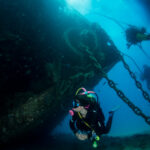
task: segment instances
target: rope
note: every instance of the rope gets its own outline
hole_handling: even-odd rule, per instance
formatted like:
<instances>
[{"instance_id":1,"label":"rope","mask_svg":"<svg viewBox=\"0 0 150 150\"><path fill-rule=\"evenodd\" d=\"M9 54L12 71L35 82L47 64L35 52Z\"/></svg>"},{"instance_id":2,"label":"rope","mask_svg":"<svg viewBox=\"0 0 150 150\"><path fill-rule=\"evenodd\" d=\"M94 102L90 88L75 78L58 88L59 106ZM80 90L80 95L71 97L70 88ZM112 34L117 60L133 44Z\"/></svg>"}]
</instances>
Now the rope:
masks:
<instances>
[{"instance_id":1,"label":"rope","mask_svg":"<svg viewBox=\"0 0 150 150\"><path fill-rule=\"evenodd\" d=\"M120 51L121 54L128 57L135 65L141 74L143 74L142 70L140 68L137 64L135 60L130 56Z\"/></svg>"},{"instance_id":2,"label":"rope","mask_svg":"<svg viewBox=\"0 0 150 150\"><path fill-rule=\"evenodd\" d=\"M138 46L140 49L149 60L150 60L150 57L146 52L141 45L141 43L139 43Z\"/></svg>"},{"instance_id":3,"label":"rope","mask_svg":"<svg viewBox=\"0 0 150 150\"><path fill-rule=\"evenodd\" d=\"M123 30L125 31L127 29L121 24L124 24L128 26L133 26L124 22L118 21L118 20L106 15L99 13L95 12L95 14L102 16L110 20L111 20L120 26L122 29Z\"/></svg>"}]
</instances>

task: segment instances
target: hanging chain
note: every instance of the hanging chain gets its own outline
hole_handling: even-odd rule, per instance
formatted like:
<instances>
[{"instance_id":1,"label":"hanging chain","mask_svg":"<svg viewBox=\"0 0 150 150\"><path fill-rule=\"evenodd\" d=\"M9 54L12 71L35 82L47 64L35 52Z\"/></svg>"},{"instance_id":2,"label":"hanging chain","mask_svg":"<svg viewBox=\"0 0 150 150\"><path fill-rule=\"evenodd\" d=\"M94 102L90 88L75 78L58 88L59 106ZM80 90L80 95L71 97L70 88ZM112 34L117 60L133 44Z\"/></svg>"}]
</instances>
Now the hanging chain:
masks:
<instances>
[{"instance_id":1,"label":"hanging chain","mask_svg":"<svg viewBox=\"0 0 150 150\"><path fill-rule=\"evenodd\" d=\"M93 59L94 64L95 68L96 68L100 71L100 75L102 72L103 77L108 81L108 85L115 90L115 91L120 98L132 109L135 113L136 114L139 116L143 117L146 122L150 125L150 117L145 115L140 109L136 106L126 97L122 91L117 88L115 83L113 82L115 81L110 80L107 75L102 69L101 65L100 65L95 57L94 58L93 56L91 57L96 59ZM141 84L137 81L137 86L142 88ZM131 71L131 75L135 77L135 76ZM129 69L129 66L128 67Z\"/></svg>"},{"instance_id":2,"label":"hanging chain","mask_svg":"<svg viewBox=\"0 0 150 150\"><path fill-rule=\"evenodd\" d=\"M143 96L145 99L146 100L149 102L150 102L150 97L148 93L144 90L143 91L142 85L136 78L135 74L130 70L129 66L125 61L122 56L121 59L125 68L127 69L131 77L135 82L137 88L140 89L143 95Z\"/></svg>"},{"instance_id":3,"label":"hanging chain","mask_svg":"<svg viewBox=\"0 0 150 150\"><path fill-rule=\"evenodd\" d=\"M94 68L96 69L96 73L101 74L99 75L103 75L104 78L108 81L108 85L112 88L114 89L114 90L121 99L134 111L136 115L143 117L146 122L150 125L150 117L145 115L140 109L136 106L126 97L122 91L117 88L115 83L111 80L108 78L107 74L103 71L102 67L98 61L95 57L93 53L90 51L89 50L88 46L82 45L84 48L85 52L89 55L89 59L90 59L92 63L93 61ZM124 57L120 57L125 67L129 72L132 78L135 80L136 84L137 87L142 90L144 98L150 102L149 96L148 93L145 92L142 88L142 87L141 83L137 81L135 76L131 71L129 68L129 67L125 62L123 58Z\"/></svg>"},{"instance_id":4,"label":"hanging chain","mask_svg":"<svg viewBox=\"0 0 150 150\"><path fill-rule=\"evenodd\" d=\"M136 114L139 116L143 117L146 122L150 125L150 117L147 116L136 106L126 97L122 91L117 88L115 83L111 80L109 79L106 73L102 72L105 79L108 81L108 85L115 90L115 91L120 98L132 109L135 113Z\"/></svg>"}]
</instances>

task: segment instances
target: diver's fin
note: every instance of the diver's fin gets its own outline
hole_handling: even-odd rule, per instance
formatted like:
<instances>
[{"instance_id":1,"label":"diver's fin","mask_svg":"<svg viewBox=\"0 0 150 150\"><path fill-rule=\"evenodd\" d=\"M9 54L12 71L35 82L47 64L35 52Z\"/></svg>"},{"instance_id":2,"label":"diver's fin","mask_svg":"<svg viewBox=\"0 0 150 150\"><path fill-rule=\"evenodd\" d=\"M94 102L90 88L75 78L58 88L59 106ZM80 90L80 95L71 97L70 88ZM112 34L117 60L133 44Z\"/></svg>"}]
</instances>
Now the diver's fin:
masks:
<instances>
[{"instance_id":1,"label":"diver's fin","mask_svg":"<svg viewBox=\"0 0 150 150\"><path fill-rule=\"evenodd\" d=\"M119 105L117 105L117 106L110 110L110 111L114 112L118 110L118 108L119 110L121 106Z\"/></svg>"},{"instance_id":2,"label":"diver's fin","mask_svg":"<svg viewBox=\"0 0 150 150\"><path fill-rule=\"evenodd\" d=\"M117 106L113 108L113 109L109 111L109 116L112 117L113 116L115 111L117 111L120 107L120 105Z\"/></svg>"}]
</instances>

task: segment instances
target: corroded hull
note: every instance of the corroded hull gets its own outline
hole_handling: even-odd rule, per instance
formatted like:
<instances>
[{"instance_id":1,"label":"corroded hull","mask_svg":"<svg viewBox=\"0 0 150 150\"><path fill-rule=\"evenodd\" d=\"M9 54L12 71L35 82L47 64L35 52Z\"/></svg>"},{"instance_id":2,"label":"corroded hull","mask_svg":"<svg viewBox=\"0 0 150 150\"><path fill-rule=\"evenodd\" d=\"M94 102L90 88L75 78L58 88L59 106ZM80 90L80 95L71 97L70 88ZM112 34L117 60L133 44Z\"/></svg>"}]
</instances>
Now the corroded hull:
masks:
<instances>
[{"instance_id":1,"label":"corroded hull","mask_svg":"<svg viewBox=\"0 0 150 150\"><path fill-rule=\"evenodd\" d=\"M0 0L0 17L2 21L0 27L0 55L1 59L0 88L1 96L0 135L0 143L6 143L15 137L18 137L35 129L48 126L51 130L60 122L67 113L72 100L75 92L79 87L84 86L88 89L92 89L103 76L99 73L101 69L107 72L119 61L119 54L117 49L111 40L102 28L97 24L89 22L74 10L70 12L68 8L62 3L52 0L49 3L49 11L45 9L46 5L46 0L22 0L15 2L11 0L4 1Z\"/></svg>"}]
</instances>

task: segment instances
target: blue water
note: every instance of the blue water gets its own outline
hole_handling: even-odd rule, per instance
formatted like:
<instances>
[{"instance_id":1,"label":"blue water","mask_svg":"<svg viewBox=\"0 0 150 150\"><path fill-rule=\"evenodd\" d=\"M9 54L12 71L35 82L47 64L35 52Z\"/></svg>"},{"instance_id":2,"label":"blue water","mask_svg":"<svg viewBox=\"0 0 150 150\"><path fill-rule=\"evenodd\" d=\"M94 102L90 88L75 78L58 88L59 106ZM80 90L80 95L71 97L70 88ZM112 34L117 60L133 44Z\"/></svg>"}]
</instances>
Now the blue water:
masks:
<instances>
[{"instance_id":1,"label":"blue water","mask_svg":"<svg viewBox=\"0 0 150 150\"><path fill-rule=\"evenodd\" d=\"M141 69L144 64L150 64L148 59L137 46L132 46L128 51L126 47L126 42L125 33L120 26L115 23L115 22L95 13L103 14L114 18L121 22L123 22L140 27L145 27L147 30L147 32L150 32L150 23L147 17L146 13L147 13L143 6L136 0L93 0L84 0L80 1L70 0L66 0L68 3L68 7L73 7L89 20L91 22L97 22L107 33L111 38L119 50L125 53L133 58ZM150 132L150 126L145 122L143 118L138 116L125 104L107 84L103 84L106 82L104 78L95 86L94 91L99 95L99 99L105 116L107 121L109 110L119 105L122 107L118 110L115 114L111 130L108 135L115 136L127 136L140 133ZM137 89L134 83L126 69L123 66L122 62L118 62L108 73L109 78L117 83L117 87L123 91L127 97L147 115L150 116L150 104L143 97L141 91ZM55 129L53 133L72 133L69 128L68 123L70 118L69 114L62 123ZM150 94L150 91L147 89L145 80L143 83L140 79L140 73L134 64L128 57L123 57L129 65L131 69L136 75L137 79L141 82L144 89ZM150 41L146 42L142 42L142 46L146 52L150 55L149 46L150 48ZM125 24L122 25L126 28L128 27Z\"/></svg>"}]
</instances>

